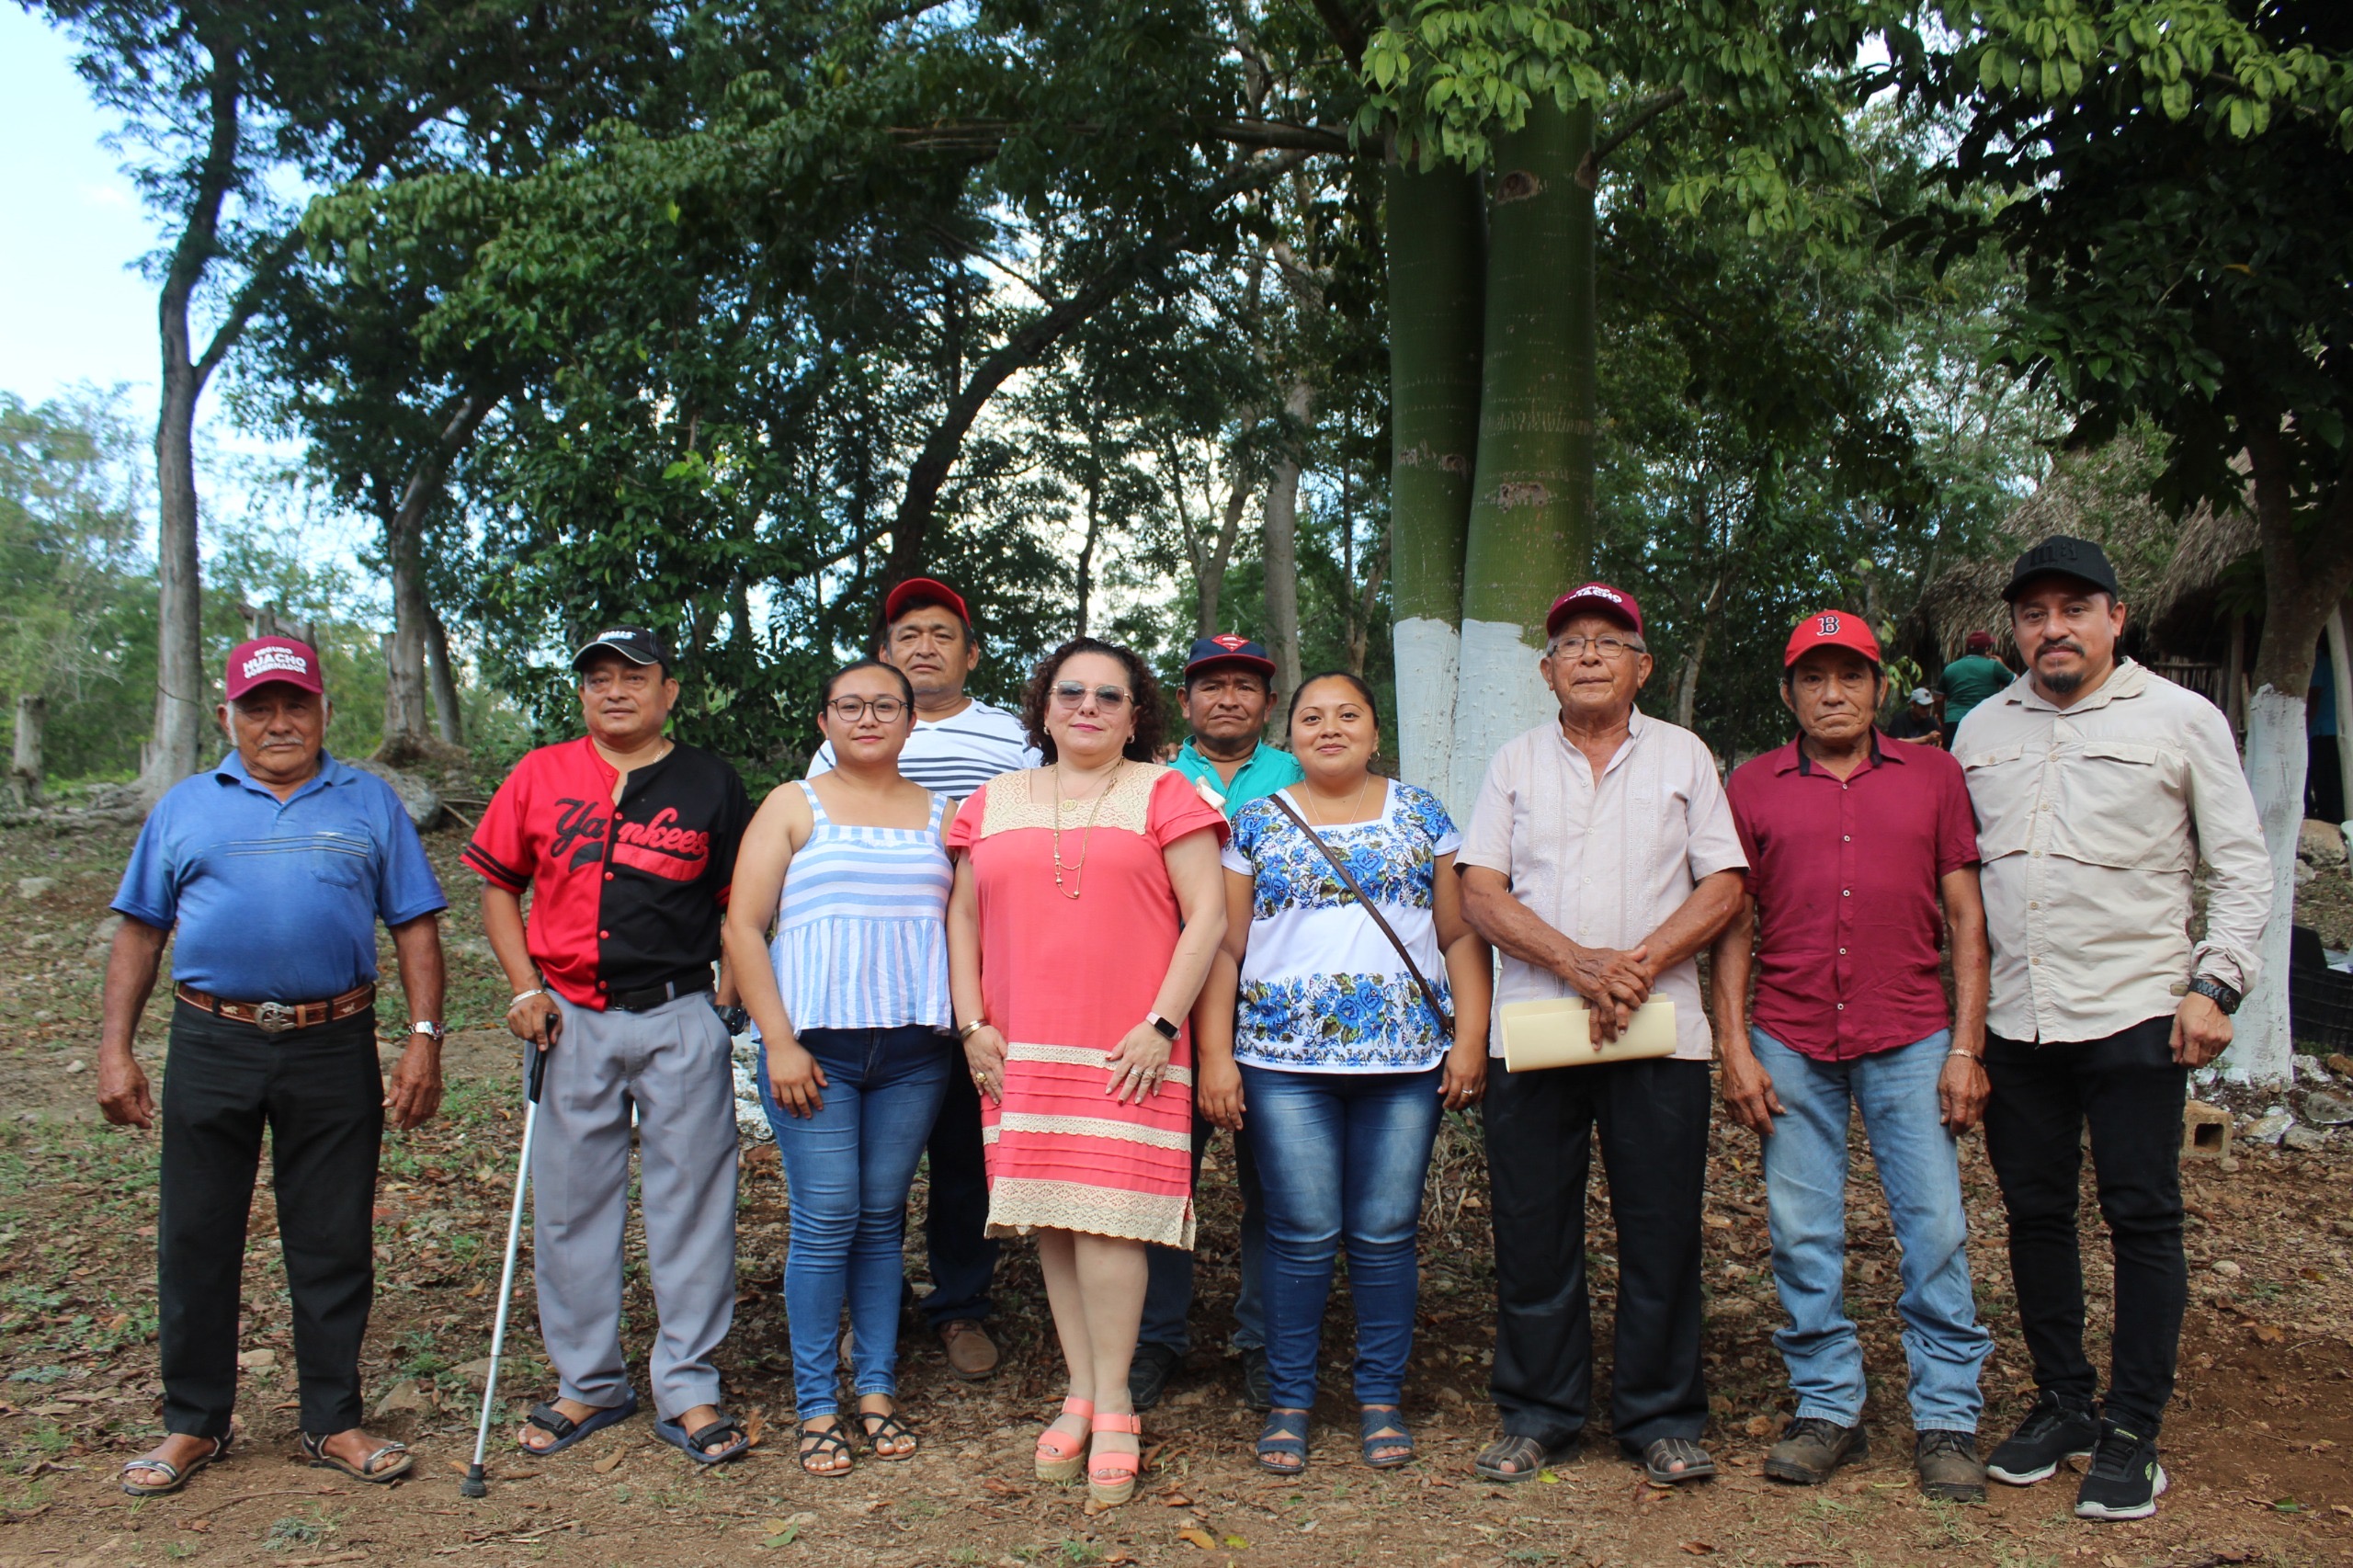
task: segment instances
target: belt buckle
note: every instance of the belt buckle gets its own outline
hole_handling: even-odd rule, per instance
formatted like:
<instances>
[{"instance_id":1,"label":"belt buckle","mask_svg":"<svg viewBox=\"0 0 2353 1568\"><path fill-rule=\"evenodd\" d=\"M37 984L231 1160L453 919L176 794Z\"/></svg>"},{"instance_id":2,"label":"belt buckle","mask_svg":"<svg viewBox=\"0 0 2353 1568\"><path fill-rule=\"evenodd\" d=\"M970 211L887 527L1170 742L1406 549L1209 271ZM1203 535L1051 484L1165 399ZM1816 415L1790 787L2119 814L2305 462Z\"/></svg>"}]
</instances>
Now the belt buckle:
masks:
<instances>
[{"instance_id":1,"label":"belt buckle","mask_svg":"<svg viewBox=\"0 0 2353 1568\"><path fill-rule=\"evenodd\" d=\"M296 1028L299 1016L297 1008L290 1005L275 1001L259 1003L255 1008L254 1024L266 1033L274 1035L289 1031Z\"/></svg>"}]
</instances>

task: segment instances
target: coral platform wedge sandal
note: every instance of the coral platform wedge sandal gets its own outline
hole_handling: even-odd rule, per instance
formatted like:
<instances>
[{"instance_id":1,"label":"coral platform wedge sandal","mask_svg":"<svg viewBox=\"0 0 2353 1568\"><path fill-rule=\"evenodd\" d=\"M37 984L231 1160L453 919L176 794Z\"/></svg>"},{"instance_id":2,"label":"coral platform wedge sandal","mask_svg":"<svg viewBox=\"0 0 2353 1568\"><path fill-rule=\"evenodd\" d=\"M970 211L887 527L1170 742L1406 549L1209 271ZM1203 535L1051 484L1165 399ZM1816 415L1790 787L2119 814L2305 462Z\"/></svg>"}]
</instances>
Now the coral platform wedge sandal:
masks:
<instances>
[{"instance_id":1,"label":"coral platform wedge sandal","mask_svg":"<svg viewBox=\"0 0 2353 1568\"><path fill-rule=\"evenodd\" d=\"M1035 1471L1038 1481L1054 1483L1066 1483L1078 1478L1086 1462L1087 1437L1083 1434L1074 1436L1059 1431L1050 1424L1038 1439L1035 1455ZM1095 1412L1091 1402L1066 1397L1063 1404L1062 1415L1077 1416L1091 1423Z\"/></svg>"},{"instance_id":2,"label":"coral platform wedge sandal","mask_svg":"<svg viewBox=\"0 0 2353 1568\"><path fill-rule=\"evenodd\" d=\"M1103 1509L1126 1504L1135 1493L1142 1457L1140 1453L1106 1452L1094 1455L1088 1474L1088 1502L1091 1508ZM1133 1414L1102 1413L1091 1417L1092 1433L1124 1433L1136 1436L1141 1448L1142 1419Z\"/></svg>"}]
</instances>

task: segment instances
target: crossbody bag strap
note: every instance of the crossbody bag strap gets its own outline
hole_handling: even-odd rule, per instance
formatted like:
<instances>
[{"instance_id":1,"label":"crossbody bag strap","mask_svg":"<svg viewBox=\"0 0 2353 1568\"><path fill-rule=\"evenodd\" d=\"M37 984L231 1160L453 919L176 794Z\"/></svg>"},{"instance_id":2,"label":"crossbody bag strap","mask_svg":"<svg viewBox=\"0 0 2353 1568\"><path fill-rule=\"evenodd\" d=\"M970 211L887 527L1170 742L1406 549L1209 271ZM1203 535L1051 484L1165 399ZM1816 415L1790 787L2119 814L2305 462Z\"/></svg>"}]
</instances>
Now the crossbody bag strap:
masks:
<instances>
[{"instance_id":1,"label":"crossbody bag strap","mask_svg":"<svg viewBox=\"0 0 2353 1568\"><path fill-rule=\"evenodd\" d=\"M1451 1039L1455 1025L1452 1014L1442 1003L1437 990L1422 973L1405 944L1350 873L1341 857L1325 842L1279 791L1267 797L1322 852L1338 877L1400 957L1433 1014L1439 1019L1447 1035Z\"/></svg>"}]
</instances>

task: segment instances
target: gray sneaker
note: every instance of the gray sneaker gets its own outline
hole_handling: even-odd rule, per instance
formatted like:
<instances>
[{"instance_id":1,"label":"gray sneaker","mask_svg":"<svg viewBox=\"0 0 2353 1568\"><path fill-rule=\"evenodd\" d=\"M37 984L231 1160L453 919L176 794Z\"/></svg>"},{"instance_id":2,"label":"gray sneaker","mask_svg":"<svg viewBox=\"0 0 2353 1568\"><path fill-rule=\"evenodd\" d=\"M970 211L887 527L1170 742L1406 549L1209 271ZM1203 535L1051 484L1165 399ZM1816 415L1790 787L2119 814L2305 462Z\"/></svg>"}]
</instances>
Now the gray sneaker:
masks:
<instances>
[{"instance_id":1,"label":"gray sneaker","mask_svg":"<svg viewBox=\"0 0 2353 1568\"><path fill-rule=\"evenodd\" d=\"M1986 1470L1977 1458L1974 1434L1957 1431L1931 1429L1916 1433L1915 1460L1922 1493L1931 1499L1957 1503L1980 1503L1986 1497Z\"/></svg>"},{"instance_id":2,"label":"gray sneaker","mask_svg":"<svg viewBox=\"0 0 2353 1568\"><path fill-rule=\"evenodd\" d=\"M1816 1485L1825 1483L1840 1464L1868 1456L1868 1438L1862 1424L1844 1427L1825 1418L1802 1417L1792 1420L1769 1452L1762 1470L1768 1478L1795 1484Z\"/></svg>"}]
</instances>

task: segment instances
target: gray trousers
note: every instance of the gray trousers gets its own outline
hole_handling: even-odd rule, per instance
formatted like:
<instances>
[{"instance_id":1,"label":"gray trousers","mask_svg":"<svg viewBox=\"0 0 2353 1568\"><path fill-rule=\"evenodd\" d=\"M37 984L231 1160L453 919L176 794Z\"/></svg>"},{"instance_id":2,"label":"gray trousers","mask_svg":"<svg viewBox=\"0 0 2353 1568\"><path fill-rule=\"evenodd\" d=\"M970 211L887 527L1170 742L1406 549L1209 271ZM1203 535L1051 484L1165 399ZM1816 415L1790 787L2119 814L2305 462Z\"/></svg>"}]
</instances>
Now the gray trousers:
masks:
<instances>
[{"instance_id":1,"label":"gray trousers","mask_svg":"<svg viewBox=\"0 0 2353 1568\"><path fill-rule=\"evenodd\" d=\"M642 1210L659 1330L648 1358L654 1400L661 1419L720 1401L720 1378L710 1358L731 1327L736 1290L735 1221L738 1147L728 1038L707 994L681 997L648 1012L592 1011L556 998L563 1023L546 1074L532 1159L535 1271L542 1335L564 1398L599 1408L622 1403L629 1387L620 1332L631 1108L638 1116Z\"/></svg>"}]
</instances>

